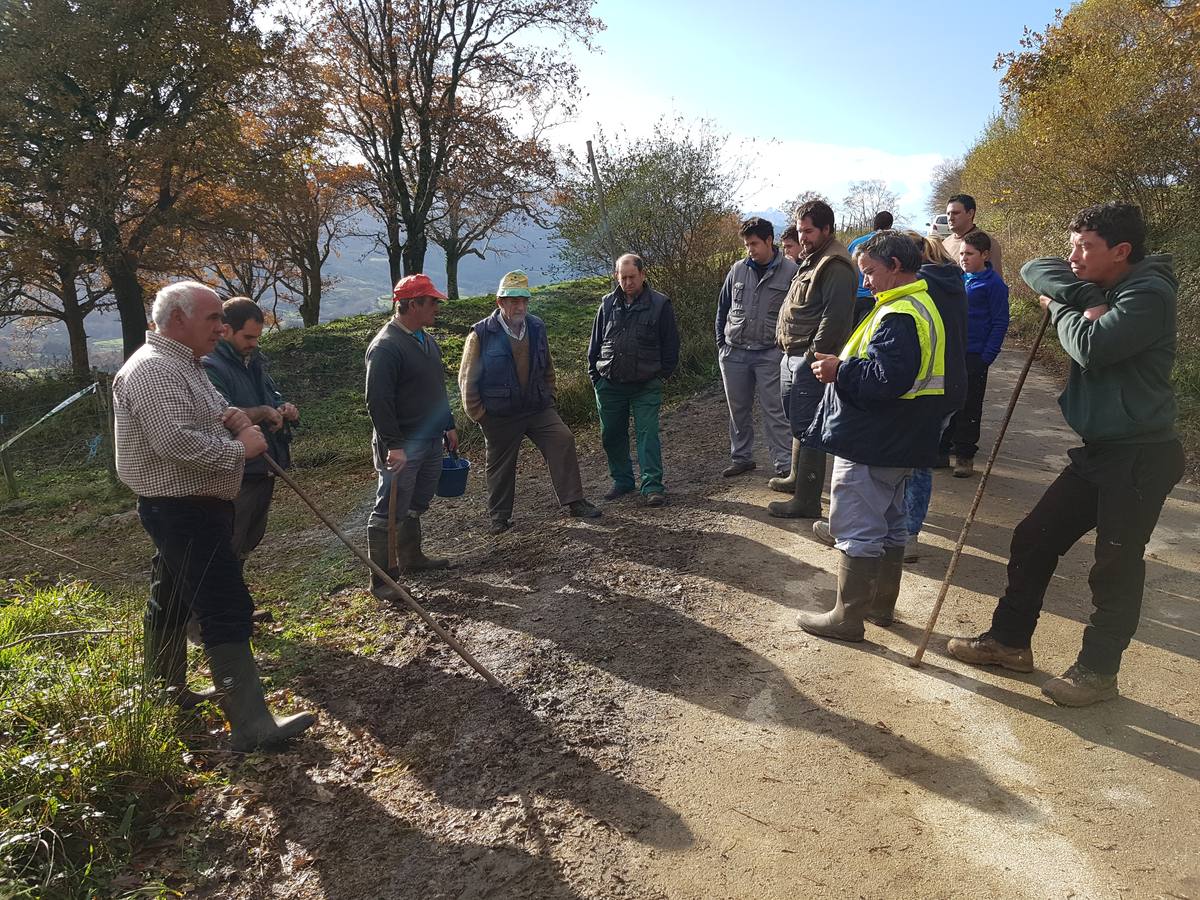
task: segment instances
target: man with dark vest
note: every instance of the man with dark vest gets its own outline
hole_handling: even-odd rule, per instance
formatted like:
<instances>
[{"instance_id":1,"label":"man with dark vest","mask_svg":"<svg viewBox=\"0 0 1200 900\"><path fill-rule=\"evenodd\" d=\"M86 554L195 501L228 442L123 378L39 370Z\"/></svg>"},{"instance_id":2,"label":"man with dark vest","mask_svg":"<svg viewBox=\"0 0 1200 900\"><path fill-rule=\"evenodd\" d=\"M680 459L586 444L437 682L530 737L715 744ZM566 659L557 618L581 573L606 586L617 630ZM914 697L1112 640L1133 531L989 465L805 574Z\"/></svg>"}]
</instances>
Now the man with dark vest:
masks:
<instances>
[{"instance_id":1,"label":"man with dark vest","mask_svg":"<svg viewBox=\"0 0 1200 900\"><path fill-rule=\"evenodd\" d=\"M615 273L619 286L602 300L595 319L588 352L589 375L594 386L601 423L601 435L613 484L605 499L614 500L637 489L630 457L628 424L631 413L634 417L642 493L648 506L657 507L665 505L659 422L663 380L670 377L679 362L679 335L670 299L649 287L642 258L634 254L625 254L616 261Z\"/></svg>"},{"instance_id":2,"label":"man with dark vest","mask_svg":"<svg viewBox=\"0 0 1200 900\"><path fill-rule=\"evenodd\" d=\"M778 314L798 266L774 246L774 227L769 221L756 216L743 221L739 233L748 255L731 266L718 297L716 329L718 356L730 417L731 463L721 474L729 478L751 471L756 467L753 457L753 409L756 396L775 476L787 476L790 464L791 433L779 386L781 353L775 341Z\"/></svg>"},{"instance_id":3,"label":"man with dark vest","mask_svg":"<svg viewBox=\"0 0 1200 900\"><path fill-rule=\"evenodd\" d=\"M803 204L797 212L799 234L805 251L778 317L776 340L783 353L780 370L781 384L793 436L791 473L787 477L771 479L768 483L773 490L793 494L792 500L769 503L769 515L787 518L822 518L821 494L826 470L826 456L822 450L803 446L800 439L811 424L824 391L810 370L816 352L837 353L852 330L857 282L853 264L844 246L836 239L834 213L825 201L815 200Z\"/></svg>"},{"instance_id":4,"label":"man with dark vest","mask_svg":"<svg viewBox=\"0 0 1200 900\"><path fill-rule=\"evenodd\" d=\"M368 520L368 548L371 559L395 579L403 572L447 568L449 560L424 556L420 515L428 509L442 471L443 445L457 451L458 439L446 389L444 368L438 343L427 330L435 322L440 301L446 298L423 273L402 278L393 288L394 315L372 340L366 352L366 403L373 427L372 450L378 478L376 502ZM372 573L371 590L376 597L392 602L400 598ZM389 559L389 518L396 522L396 564ZM394 509L390 498L393 479L397 482Z\"/></svg>"},{"instance_id":5,"label":"man with dark vest","mask_svg":"<svg viewBox=\"0 0 1200 900\"><path fill-rule=\"evenodd\" d=\"M465 412L481 426L485 438L490 534L497 535L511 527L518 455L524 437L528 437L542 454L550 471L552 484L559 502L573 517L596 518L601 511L584 498L574 437L555 409L555 374L544 321L527 312L531 295L527 274L518 270L505 274L497 291L497 309L488 317L474 325L466 338L458 379Z\"/></svg>"},{"instance_id":6,"label":"man with dark vest","mask_svg":"<svg viewBox=\"0 0 1200 900\"><path fill-rule=\"evenodd\" d=\"M230 405L243 409L252 424L260 426L267 441L267 451L282 468L290 468L290 424L299 421L299 411L293 404L284 402L267 369L267 359L257 347L264 325L264 314L258 305L247 297L234 297L223 303L224 336L212 353L205 355L202 361L209 379ZM242 564L260 543L265 533L275 482L275 477L261 457L247 461L238 495L234 502L233 549Z\"/></svg>"}]
</instances>

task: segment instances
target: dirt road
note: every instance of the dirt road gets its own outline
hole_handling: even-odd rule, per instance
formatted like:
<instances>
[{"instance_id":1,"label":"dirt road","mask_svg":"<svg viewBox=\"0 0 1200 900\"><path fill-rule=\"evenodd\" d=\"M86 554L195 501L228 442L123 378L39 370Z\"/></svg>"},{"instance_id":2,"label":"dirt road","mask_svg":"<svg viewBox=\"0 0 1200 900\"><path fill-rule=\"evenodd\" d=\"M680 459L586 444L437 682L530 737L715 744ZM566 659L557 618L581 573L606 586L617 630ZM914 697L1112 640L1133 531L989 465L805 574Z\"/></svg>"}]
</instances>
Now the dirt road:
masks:
<instances>
[{"instance_id":1,"label":"dirt road","mask_svg":"<svg viewBox=\"0 0 1200 900\"><path fill-rule=\"evenodd\" d=\"M832 604L837 555L808 538L809 523L769 519L764 471L723 482L727 450L723 399L714 392L676 409L665 422L666 476L673 504L660 511L618 501L594 524L557 519L542 462L528 449L518 488L518 526L497 540L485 535L479 482L465 500L436 506L426 530L456 554L458 567L417 584L420 595L512 690L498 696L401 613L363 606L357 585L332 594L327 603L347 609L344 623L304 650L295 693L322 712L321 727L292 752L241 764L231 787L196 799L198 853L213 865L186 887L197 895L240 897L668 897L1200 897L1200 820L1195 813L1200 763L1200 493L1183 485L1172 496L1150 548L1143 621L1121 675L1122 699L1088 710L1061 710L1042 698L1038 685L1073 662L1088 609L1089 542L1079 545L1059 566L1035 642L1036 674L1023 676L971 669L945 656L945 636L982 631L1002 583L1010 530L1057 472L1072 438L1058 414L1050 379L1033 375L923 668L907 666L976 484L938 472L921 561L906 568L896 627L868 627L867 643L849 646L804 635L795 624L795 610ZM1008 351L994 369L984 427L989 441L1020 361ZM605 490L602 457L585 444L588 490ZM271 536L277 551L295 536Z\"/></svg>"}]
</instances>

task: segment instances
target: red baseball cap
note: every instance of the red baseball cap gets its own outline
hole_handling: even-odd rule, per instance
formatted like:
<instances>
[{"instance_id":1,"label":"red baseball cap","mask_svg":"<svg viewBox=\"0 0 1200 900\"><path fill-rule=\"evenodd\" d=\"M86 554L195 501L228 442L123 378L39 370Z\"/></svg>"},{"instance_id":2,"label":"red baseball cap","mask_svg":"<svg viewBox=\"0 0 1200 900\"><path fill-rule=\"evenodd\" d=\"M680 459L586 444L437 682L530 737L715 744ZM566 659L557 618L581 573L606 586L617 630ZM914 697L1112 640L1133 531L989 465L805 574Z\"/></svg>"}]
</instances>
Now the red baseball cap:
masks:
<instances>
[{"instance_id":1,"label":"red baseball cap","mask_svg":"<svg viewBox=\"0 0 1200 900\"><path fill-rule=\"evenodd\" d=\"M393 302L407 299L434 298L442 300L448 299L446 294L439 291L428 276L424 274L415 274L404 277L397 282L393 290L392 298Z\"/></svg>"}]
</instances>

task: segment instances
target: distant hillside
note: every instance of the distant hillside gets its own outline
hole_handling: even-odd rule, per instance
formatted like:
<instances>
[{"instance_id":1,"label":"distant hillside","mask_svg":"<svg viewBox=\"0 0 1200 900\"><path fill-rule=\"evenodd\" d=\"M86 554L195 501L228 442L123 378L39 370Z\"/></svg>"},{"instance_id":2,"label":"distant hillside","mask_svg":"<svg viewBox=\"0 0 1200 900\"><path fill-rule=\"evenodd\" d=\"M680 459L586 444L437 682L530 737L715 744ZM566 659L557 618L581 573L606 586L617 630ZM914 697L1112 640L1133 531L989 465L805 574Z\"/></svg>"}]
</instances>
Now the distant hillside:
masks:
<instances>
[{"instance_id":1,"label":"distant hillside","mask_svg":"<svg viewBox=\"0 0 1200 900\"><path fill-rule=\"evenodd\" d=\"M459 264L459 289L463 296L493 293L504 272L520 267L526 271L535 286L578 274L559 267L552 232L530 224L519 236L495 240L482 260L471 254ZM390 294L390 276L386 256L371 237L351 237L326 264L327 275L336 281L323 297L321 322L376 310L381 299ZM55 324L29 332L17 324L0 328L0 368L66 365L70 355L65 327ZM92 363L105 369L119 365L121 357L120 322L115 312L89 316L87 326ZM426 256L425 270L438 286L445 288L445 256L440 248L431 244ZM298 324L295 308L280 306L280 314ZM359 230L367 234L374 226L372 220L364 216Z\"/></svg>"}]
</instances>

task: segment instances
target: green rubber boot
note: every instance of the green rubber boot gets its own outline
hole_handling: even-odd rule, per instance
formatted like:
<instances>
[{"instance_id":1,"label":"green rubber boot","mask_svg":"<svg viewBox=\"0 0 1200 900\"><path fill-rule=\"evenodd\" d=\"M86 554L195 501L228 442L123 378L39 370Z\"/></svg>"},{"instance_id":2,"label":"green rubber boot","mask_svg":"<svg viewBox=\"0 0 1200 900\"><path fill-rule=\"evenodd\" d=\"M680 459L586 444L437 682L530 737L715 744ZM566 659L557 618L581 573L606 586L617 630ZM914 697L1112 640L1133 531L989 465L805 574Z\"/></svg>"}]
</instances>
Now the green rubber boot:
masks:
<instances>
[{"instance_id":1,"label":"green rubber boot","mask_svg":"<svg viewBox=\"0 0 1200 900\"><path fill-rule=\"evenodd\" d=\"M865 615L875 596L882 558L876 557L851 557L842 553L839 567L838 592L835 606L826 613L801 612L798 618L799 625L805 631L815 635L853 642L862 641L865 633L864 622Z\"/></svg>"},{"instance_id":2,"label":"green rubber boot","mask_svg":"<svg viewBox=\"0 0 1200 900\"><path fill-rule=\"evenodd\" d=\"M782 518L811 518L820 519L822 515L822 490L824 483L827 457L825 452L807 447L802 447L799 454L793 497L788 501L771 502L768 506L769 515Z\"/></svg>"},{"instance_id":3,"label":"green rubber boot","mask_svg":"<svg viewBox=\"0 0 1200 900\"><path fill-rule=\"evenodd\" d=\"M277 719L267 707L261 682L248 640L241 643L227 643L208 648L213 680L220 697L219 702L230 724L232 749L238 752L250 752L279 745L301 734L316 722L316 715L307 712Z\"/></svg>"}]
</instances>

